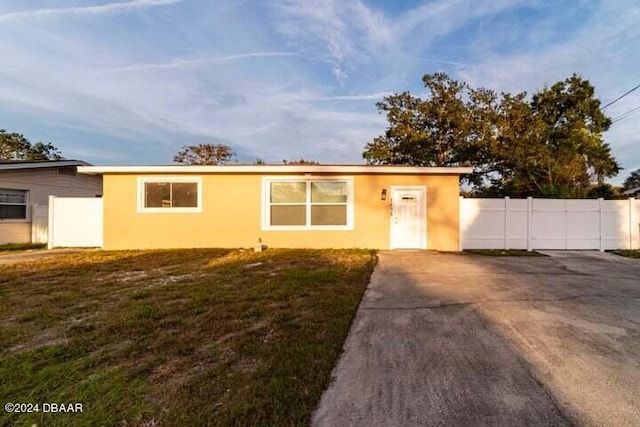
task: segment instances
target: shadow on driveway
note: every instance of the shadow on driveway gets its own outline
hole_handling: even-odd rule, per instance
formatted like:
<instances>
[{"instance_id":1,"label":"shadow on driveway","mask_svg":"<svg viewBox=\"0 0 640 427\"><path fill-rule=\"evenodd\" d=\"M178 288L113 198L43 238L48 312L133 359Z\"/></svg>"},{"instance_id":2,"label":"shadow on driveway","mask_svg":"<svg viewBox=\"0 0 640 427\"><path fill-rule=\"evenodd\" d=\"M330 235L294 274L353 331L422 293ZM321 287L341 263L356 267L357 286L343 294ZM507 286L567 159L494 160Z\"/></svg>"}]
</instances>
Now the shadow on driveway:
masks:
<instances>
[{"instance_id":1,"label":"shadow on driveway","mask_svg":"<svg viewBox=\"0 0 640 427\"><path fill-rule=\"evenodd\" d=\"M492 257L422 252L383 252L353 324L335 373L335 381L324 394L312 421L314 426L513 425L640 425L640 261L619 260L616 256L592 257L579 253L563 257Z\"/></svg>"}]
</instances>

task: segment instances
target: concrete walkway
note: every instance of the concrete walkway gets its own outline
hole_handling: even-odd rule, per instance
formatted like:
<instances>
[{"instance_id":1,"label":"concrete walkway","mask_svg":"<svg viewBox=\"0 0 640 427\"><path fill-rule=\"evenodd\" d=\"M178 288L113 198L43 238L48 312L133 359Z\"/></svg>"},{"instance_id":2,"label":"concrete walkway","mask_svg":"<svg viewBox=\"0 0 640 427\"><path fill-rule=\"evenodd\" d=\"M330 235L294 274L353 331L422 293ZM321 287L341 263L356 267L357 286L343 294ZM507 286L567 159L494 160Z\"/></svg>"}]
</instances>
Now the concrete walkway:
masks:
<instances>
[{"instance_id":1,"label":"concrete walkway","mask_svg":"<svg viewBox=\"0 0 640 427\"><path fill-rule=\"evenodd\" d=\"M419 252L383 252L355 319L342 356L335 370L335 380L323 396L312 420L313 426L400 426L453 425L459 426L640 425L640 262L603 257L596 259L579 253L564 258L542 257L489 257Z\"/></svg>"}]
</instances>

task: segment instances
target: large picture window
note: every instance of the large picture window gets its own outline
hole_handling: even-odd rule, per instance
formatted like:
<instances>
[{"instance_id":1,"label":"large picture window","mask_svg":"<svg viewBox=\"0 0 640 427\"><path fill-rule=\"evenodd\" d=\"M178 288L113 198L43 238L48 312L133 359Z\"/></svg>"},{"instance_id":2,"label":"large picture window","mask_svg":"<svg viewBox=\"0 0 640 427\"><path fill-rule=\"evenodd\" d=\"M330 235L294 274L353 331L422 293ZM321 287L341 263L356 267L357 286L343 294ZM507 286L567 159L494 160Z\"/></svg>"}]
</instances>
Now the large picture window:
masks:
<instances>
[{"instance_id":1,"label":"large picture window","mask_svg":"<svg viewBox=\"0 0 640 427\"><path fill-rule=\"evenodd\" d=\"M265 199L265 212L264 225L266 229L352 229L351 213L353 209L352 196L352 179L277 179L265 179L264 185Z\"/></svg>"},{"instance_id":2,"label":"large picture window","mask_svg":"<svg viewBox=\"0 0 640 427\"><path fill-rule=\"evenodd\" d=\"M23 190L5 189L0 189L0 220L27 220L27 191Z\"/></svg>"},{"instance_id":3,"label":"large picture window","mask_svg":"<svg viewBox=\"0 0 640 427\"><path fill-rule=\"evenodd\" d=\"M138 197L138 211L143 212L201 212L202 199L201 182L201 178L140 178L139 182Z\"/></svg>"}]
</instances>

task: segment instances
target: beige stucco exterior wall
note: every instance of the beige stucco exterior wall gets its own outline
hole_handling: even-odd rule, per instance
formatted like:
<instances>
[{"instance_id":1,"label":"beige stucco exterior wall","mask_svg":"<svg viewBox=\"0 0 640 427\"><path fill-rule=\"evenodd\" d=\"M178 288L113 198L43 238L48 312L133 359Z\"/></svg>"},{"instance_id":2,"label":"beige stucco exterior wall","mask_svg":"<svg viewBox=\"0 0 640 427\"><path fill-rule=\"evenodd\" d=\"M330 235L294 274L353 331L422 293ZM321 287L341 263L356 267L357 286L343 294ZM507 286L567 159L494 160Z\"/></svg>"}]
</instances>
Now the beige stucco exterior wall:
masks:
<instances>
[{"instance_id":1,"label":"beige stucco exterior wall","mask_svg":"<svg viewBox=\"0 0 640 427\"><path fill-rule=\"evenodd\" d=\"M446 251L457 251L459 247L459 192L457 175L348 175L354 178L354 230L334 231L266 231L261 229L262 174L194 174L190 176L203 178L203 207L201 213L137 213L138 178L147 175L107 174L104 178L104 249L178 248L205 247L254 247L259 238L269 247L342 248L355 247L389 249L390 211L390 186L425 186L427 201L427 248ZM380 195L383 188L388 190L387 201L382 201ZM315 175L314 176L332 177L335 175ZM277 175L291 177L304 175Z\"/></svg>"}]
</instances>

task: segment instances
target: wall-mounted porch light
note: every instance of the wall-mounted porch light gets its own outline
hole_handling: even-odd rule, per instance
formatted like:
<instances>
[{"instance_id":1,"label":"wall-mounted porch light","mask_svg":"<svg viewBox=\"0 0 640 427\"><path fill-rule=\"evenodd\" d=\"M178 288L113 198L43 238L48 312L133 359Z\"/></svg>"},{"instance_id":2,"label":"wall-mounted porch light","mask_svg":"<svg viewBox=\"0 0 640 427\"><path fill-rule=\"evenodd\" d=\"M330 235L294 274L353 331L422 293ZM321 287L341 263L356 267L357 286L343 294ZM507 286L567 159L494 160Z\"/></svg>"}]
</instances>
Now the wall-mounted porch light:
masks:
<instances>
[{"instance_id":1,"label":"wall-mounted porch light","mask_svg":"<svg viewBox=\"0 0 640 427\"><path fill-rule=\"evenodd\" d=\"M387 197L387 189L382 189L381 192L381 196L380 196L382 201L385 201Z\"/></svg>"}]
</instances>

